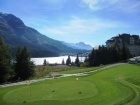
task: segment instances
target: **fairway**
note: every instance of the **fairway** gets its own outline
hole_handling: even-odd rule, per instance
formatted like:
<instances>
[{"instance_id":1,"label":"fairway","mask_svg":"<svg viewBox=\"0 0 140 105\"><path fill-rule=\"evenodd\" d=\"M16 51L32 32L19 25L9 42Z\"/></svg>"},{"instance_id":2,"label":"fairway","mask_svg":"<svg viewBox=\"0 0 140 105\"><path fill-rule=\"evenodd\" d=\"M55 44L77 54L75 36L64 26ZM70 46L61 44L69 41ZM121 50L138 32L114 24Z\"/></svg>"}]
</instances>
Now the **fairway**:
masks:
<instances>
[{"instance_id":1,"label":"fairway","mask_svg":"<svg viewBox=\"0 0 140 105\"><path fill-rule=\"evenodd\" d=\"M140 101L140 66L139 64L135 65L124 64L119 66L114 67L101 71L99 71L92 73L87 76L78 77L74 76L70 77L58 78L51 80L46 80L39 82L23 85L7 87L1 87L0 90L0 105L125 105L123 104L130 105L139 105Z\"/></svg>"}]
</instances>

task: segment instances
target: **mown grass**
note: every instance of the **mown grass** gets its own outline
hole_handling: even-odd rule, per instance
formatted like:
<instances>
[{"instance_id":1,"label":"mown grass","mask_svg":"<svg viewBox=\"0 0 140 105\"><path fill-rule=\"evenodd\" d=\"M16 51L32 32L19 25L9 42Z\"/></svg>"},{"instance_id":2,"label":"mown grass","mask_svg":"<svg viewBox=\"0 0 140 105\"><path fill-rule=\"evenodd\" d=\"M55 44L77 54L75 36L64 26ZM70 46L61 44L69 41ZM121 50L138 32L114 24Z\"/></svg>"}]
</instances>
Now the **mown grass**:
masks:
<instances>
[{"instance_id":1,"label":"mown grass","mask_svg":"<svg viewBox=\"0 0 140 105\"><path fill-rule=\"evenodd\" d=\"M24 85L1 88L0 89L0 105L125 105L123 104L132 105L139 105L140 101L140 65L134 65L124 64L126 65L122 65L110 68L106 70L94 72L87 76L77 77L73 76L71 77L59 78L51 80L47 80L29 84L31 85Z\"/></svg>"}]
</instances>

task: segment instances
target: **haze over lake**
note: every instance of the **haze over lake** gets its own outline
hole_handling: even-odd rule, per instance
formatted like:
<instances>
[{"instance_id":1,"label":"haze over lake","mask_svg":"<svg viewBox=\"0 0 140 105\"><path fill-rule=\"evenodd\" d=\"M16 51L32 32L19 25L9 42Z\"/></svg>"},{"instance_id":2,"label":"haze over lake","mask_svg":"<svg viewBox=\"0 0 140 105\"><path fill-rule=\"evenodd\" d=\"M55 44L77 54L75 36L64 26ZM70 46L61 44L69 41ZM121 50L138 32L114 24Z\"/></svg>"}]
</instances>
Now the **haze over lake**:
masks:
<instances>
[{"instance_id":1,"label":"haze over lake","mask_svg":"<svg viewBox=\"0 0 140 105\"><path fill-rule=\"evenodd\" d=\"M66 64L66 61L68 57L69 56L60 56L58 57L49 57L35 58L31 58L31 61L33 61L35 65L43 65L44 60L45 58L48 63L49 61L49 64L53 64L57 63L58 64L62 64L62 62L63 58ZM70 56L72 62L75 62L76 56ZM86 57L79 57L80 62L84 62L85 58Z\"/></svg>"}]
</instances>

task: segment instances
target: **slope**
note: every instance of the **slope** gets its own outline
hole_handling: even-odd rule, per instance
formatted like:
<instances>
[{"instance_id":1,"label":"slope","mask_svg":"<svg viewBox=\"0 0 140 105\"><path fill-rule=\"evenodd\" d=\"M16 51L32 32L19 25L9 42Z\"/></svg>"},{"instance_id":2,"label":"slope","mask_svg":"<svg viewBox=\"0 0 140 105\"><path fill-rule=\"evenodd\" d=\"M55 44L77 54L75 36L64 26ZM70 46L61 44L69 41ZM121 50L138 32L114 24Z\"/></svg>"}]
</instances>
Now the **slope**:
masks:
<instances>
[{"instance_id":1,"label":"slope","mask_svg":"<svg viewBox=\"0 0 140 105\"><path fill-rule=\"evenodd\" d=\"M36 50L47 51L54 54L59 55L63 53L75 53L80 51L81 50L76 50L69 47L68 47L61 42L50 38L45 35L43 35L36 30L32 28L25 25L22 20L15 16L11 14L8 14L0 13L0 35L9 46L13 47L22 46L26 46L32 50Z\"/></svg>"}]
</instances>

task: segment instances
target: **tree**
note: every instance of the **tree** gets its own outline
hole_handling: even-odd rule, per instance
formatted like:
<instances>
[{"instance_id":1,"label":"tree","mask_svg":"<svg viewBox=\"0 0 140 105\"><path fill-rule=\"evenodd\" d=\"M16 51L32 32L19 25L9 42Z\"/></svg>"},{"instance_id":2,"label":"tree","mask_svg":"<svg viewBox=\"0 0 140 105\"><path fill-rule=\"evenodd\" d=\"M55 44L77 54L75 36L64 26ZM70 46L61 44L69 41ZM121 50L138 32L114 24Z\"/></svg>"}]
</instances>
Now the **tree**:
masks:
<instances>
[{"instance_id":1,"label":"tree","mask_svg":"<svg viewBox=\"0 0 140 105\"><path fill-rule=\"evenodd\" d=\"M89 65L89 60L87 56L86 56L84 61L83 66L88 67Z\"/></svg>"},{"instance_id":2,"label":"tree","mask_svg":"<svg viewBox=\"0 0 140 105\"><path fill-rule=\"evenodd\" d=\"M45 59L44 60L43 65L45 66L50 63Z\"/></svg>"},{"instance_id":3,"label":"tree","mask_svg":"<svg viewBox=\"0 0 140 105\"><path fill-rule=\"evenodd\" d=\"M66 59L66 65L71 65L71 59L69 54L67 61Z\"/></svg>"},{"instance_id":4,"label":"tree","mask_svg":"<svg viewBox=\"0 0 140 105\"><path fill-rule=\"evenodd\" d=\"M123 42L122 49L122 60L125 61L129 58L130 58L130 53L128 48L126 44L124 43Z\"/></svg>"},{"instance_id":5,"label":"tree","mask_svg":"<svg viewBox=\"0 0 140 105\"><path fill-rule=\"evenodd\" d=\"M102 45L103 46L99 46L99 49L93 50L92 51L90 55L89 53L89 56L86 62L88 62L89 66L98 66L102 64L107 64L114 63L120 61L120 58L119 58L121 50L119 47L114 46L110 47L106 47Z\"/></svg>"},{"instance_id":6,"label":"tree","mask_svg":"<svg viewBox=\"0 0 140 105\"><path fill-rule=\"evenodd\" d=\"M43 65L46 66L47 64L47 62L45 58L44 61Z\"/></svg>"},{"instance_id":7,"label":"tree","mask_svg":"<svg viewBox=\"0 0 140 105\"><path fill-rule=\"evenodd\" d=\"M120 46L121 45L119 45L117 40L115 40L115 42L113 46L113 49L117 50L116 51L116 60L117 62L122 60L122 50Z\"/></svg>"},{"instance_id":8,"label":"tree","mask_svg":"<svg viewBox=\"0 0 140 105\"><path fill-rule=\"evenodd\" d=\"M19 47L17 50L16 54L15 69L16 76L17 80L19 77L21 80L25 80L30 78L30 77L34 75L34 64L31 60L30 62L30 53L27 48L28 47Z\"/></svg>"},{"instance_id":9,"label":"tree","mask_svg":"<svg viewBox=\"0 0 140 105\"><path fill-rule=\"evenodd\" d=\"M62 65L65 65L65 62L63 58L62 63Z\"/></svg>"},{"instance_id":10,"label":"tree","mask_svg":"<svg viewBox=\"0 0 140 105\"><path fill-rule=\"evenodd\" d=\"M80 61L79 63L79 59L78 54L75 60L75 65L77 66L81 66L79 65Z\"/></svg>"},{"instance_id":11,"label":"tree","mask_svg":"<svg viewBox=\"0 0 140 105\"><path fill-rule=\"evenodd\" d=\"M1 38L0 39L0 83L4 83L5 82L9 79L10 79L12 71L11 66L11 62L10 55L6 46L3 42Z\"/></svg>"},{"instance_id":12,"label":"tree","mask_svg":"<svg viewBox=\"0 0 140 105\"><path fill-rule=\"evenodd\" d=\"M89 54L88 58L87 62L88 60L88 66L93 66L94 65L95 57L95 51L94 48L90 54Z\"/></svg>"}]
</instances>

